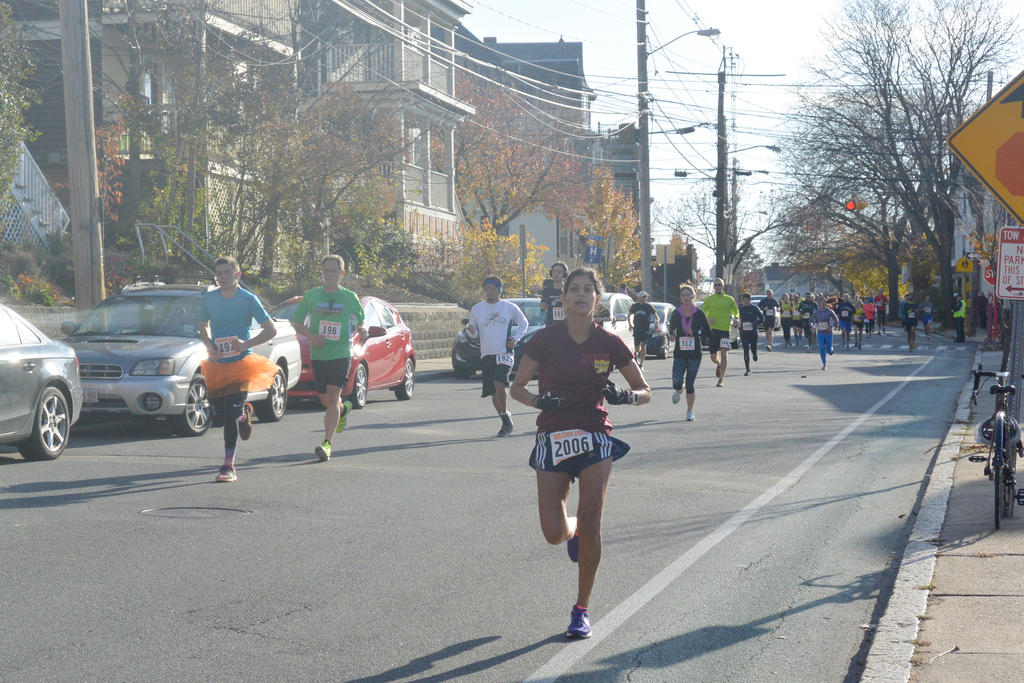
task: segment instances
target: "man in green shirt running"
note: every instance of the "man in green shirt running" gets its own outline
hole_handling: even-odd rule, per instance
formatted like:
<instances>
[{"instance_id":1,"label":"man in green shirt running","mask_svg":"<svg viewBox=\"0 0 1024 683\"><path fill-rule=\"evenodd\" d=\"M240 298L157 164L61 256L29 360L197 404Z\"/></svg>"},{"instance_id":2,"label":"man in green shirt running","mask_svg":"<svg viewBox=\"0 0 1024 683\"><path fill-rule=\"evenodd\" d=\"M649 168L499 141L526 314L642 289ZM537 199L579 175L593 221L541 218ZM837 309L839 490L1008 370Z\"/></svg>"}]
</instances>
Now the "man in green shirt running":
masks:
<instances>
[{"instance_id":1,"label":"man in green shirt running","mask_svg":"<svg viewBox=\"0 0 1024 683\"><path fill-rule=\"evenodd\" d=\"M730 330L739 315L739 310L734 298L724 292L724 281L720 278L714 281L714 293L706 298L701 307L707 318L711 328L710 349L710 358L718 366L716 372L718 379L717 387L722 387L728 364L728 351L731 345Z\"/></svg>"},{"instance_id":2,"label":"man in green shirt running","mask_svg":"<svg viewBox=\"0 0 1024 683\"><path fill-rule=\"evenodd\" d=\"M326 410L324 418L324 440L314 451L321 461L329 461L331 454L331 442L335 433L344 430L351 405L348 401L341 403L341 395L348 382L351 356L350 344L351 318L355 316L359 338L365 340L367 332L364 326L364 311L357 297L352 291L340 286L340 281L344 271L344 261L340 255L327 255L321 261L323 285L308 291L297 306L292 322L296 331L310 341L312 368L319 399Z\"/></svg>"}]
</instances>

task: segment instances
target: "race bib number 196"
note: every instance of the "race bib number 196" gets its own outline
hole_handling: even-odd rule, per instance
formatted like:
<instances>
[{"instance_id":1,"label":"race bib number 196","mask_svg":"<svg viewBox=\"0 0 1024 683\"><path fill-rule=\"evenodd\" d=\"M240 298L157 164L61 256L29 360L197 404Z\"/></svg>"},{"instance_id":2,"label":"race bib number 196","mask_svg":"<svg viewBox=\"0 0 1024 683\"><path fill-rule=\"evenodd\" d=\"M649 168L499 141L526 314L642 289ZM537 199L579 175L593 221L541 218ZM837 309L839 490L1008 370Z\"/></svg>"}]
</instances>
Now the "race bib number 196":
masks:
<instances>
[{"instance_id":1,"label":"race bib number 196","mask_svg":"<svg viewBox=\"0 0 1024 683\"><path fill-rule=\"evenodd\" d=\"M593 448L593 438L590 432L576 429L549 433L552 447L552 460L555 465L569 458L591 452Z\"/></svg>"},{"instance_id":2,"label":"race bib number 196","mask_svg":"<svg viewBox=\"0 0 1024 683\"><path fill-rule=\"evenodd\" d=\"M333 341L337 341L340 339L341 331L341 323L328 320L320 320L319 333L325 340Z\"/></svg>"}]
</instances>

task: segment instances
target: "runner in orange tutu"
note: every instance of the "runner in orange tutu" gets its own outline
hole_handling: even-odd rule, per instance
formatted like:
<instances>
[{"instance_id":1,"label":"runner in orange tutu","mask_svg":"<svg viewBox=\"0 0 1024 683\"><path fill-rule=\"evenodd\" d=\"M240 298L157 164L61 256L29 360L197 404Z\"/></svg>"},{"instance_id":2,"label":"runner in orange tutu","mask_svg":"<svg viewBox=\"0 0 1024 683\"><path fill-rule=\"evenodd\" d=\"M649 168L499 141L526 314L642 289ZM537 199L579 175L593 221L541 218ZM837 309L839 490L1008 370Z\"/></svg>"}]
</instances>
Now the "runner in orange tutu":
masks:
<instances>
[{"instance_id":1,"label":"runner in orange tutu","mask_svg":"<svg viewBox=\"0 0 1024 683\"><path fill-rule=\"evenodd\" d=\"M238 437L246 440L251 436L253 406L245 400L249 391L260 391L270 387L278 370L277 366L267 358L252 354L251 348L273 339L276 333L275 325L257 297L239 286L240 270L238 263L233 257L221 257L215 261L214 274L219 289L211 289L203 294L198 328L200 337L208 348L209 360L201 362L201 367L214 413L214 424L223 423L225 451L224 462L215 480L219 482L233 482L238 480L234 465ZM253 319L263 328L259 334L249 340L249 332Z\"/></svg>"}]
</instances>

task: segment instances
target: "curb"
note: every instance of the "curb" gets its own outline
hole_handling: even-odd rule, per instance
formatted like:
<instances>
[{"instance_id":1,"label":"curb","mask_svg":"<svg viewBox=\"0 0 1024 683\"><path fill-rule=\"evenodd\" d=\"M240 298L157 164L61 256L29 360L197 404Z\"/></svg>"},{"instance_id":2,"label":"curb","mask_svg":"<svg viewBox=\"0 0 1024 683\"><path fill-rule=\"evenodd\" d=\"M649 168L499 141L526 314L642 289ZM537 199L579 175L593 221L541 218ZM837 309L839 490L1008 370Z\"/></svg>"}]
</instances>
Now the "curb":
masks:
<instances>
[{"instance_id":1,"label":"curb","mask_svg":"<svg viewBox=\"0 0 1024 683\"><path fill-rule=\"evenodd\" d=\"M925 614L933 576L941 531L944 523L956 460L962 443L970 434L963 429L970 416L970 395L972 384L969 379L960 393L952 423L942 442L905 549L886 611L878 622L860 681L898 681L906 683L910 677L920 615ZM980 347L976 352L971 368L976 367L981 351Z\"/></svg>"}]
</instances>

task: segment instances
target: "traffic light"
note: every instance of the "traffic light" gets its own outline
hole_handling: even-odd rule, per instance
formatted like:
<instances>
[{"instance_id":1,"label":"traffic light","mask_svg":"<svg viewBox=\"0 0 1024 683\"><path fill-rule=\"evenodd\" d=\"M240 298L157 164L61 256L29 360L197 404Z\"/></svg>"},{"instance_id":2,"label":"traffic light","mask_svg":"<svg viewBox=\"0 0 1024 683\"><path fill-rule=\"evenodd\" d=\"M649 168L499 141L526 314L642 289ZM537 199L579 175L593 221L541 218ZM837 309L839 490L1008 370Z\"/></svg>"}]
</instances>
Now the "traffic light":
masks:
<instances>
[{"instance_id":1,"label":"traffic light","mask_svg":"<svg viewBox=\"0 0 1024 683\"><path fill-rule=\"evenodd\" d=\"M854 212L855 211L859 211L863 209L867 206L867 203L860 200L855 199L851 199L845 203L844 208L848 211Z\"/></svg>"}]
</instances>

